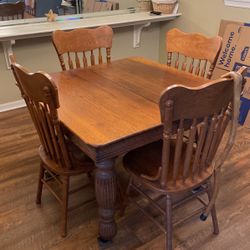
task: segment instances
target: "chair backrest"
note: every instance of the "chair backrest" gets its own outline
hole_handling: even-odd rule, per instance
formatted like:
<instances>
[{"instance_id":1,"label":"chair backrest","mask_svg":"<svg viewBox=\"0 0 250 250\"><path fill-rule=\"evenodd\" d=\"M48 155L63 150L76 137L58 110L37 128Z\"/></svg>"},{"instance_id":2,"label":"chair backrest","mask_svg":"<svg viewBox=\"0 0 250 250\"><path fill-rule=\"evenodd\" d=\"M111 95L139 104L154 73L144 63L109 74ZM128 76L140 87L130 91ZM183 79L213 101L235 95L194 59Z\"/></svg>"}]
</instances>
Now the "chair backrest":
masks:
<instances>
[{"instance_id":1,"label":"chair backrest","mask_svg":"<svg viewBox=\"0 0 250 250\"><path fill-rule=\"evenodd\" d=\"M12 3L0 3L0 20L7 20L20 19L24 18L25 4L23 1L18 1L20 2Z\"/></svg>"},{"instance_id":2,"label":"chair backrest","mask_svg":"<svg viewBox=\"0 0 250 250\"><path fill-rule=\"evenodd\" d=\"M230 145L226 144L227 154L231 148L233 139L230 136L234 137L237 125L237 118L239 110L240 97L242 78L240 74L232 72L229 77L216 80L197 88L190 88L179 85L172 86L162 93L160 100L160 104L161 118L164 125L163 142L161 178L161 186L164 187L168 186L173 188L180 184L188 187L200 182L202 177L208 172L212 171L216 168L221 166L223 162L214 164L214 158L225 130L230 120L233 116L231 129L229 133L230 137ZM188 133L187 140L185 141L184 133ZM170 162L173 162L173 169L170 169ZM174 146L174 155L170 149ZM220 158L225 160L226 155ZM176 178L181 175L181 179ZM167 183L167 179L172 181Z\"/></svg>"},{"instance_id":3,"label":"chair backrest","mask_svg":"<svg viewBox=\"0 0 250 250\"><path fill-rule=\"evenodd\" d=\"M112 45L113 31L111 27L107 26L103 26L93 29L87 29L83 28L77 29L70 31L64 31L58 30L53 32L52 39L60 61L62 69L65 70L67 69L65 61L67 61L68 67L70 69L78 68L83 67L85 68L96 63L95 54L97 54L99 64L103 63L102 49L106 49L106 60L108 64L111 60L111 49Z\"/></svg>"},{"instance_id":4,"label":"chair backrest","mask_svg":"<svg viewBox=\"0 0 250 250\"><path fill-rule=\"evenodd\" d=\"M30 73L20 65L13 62L14 59L12 57L12 70L18 86L25 101L30 114L39 136L42 145L47 157L62 168L70 169L72 167L66 145L64 136L62 131L61 124L58 118L57 110L59 107L59 101L57 88L48 74L41 72L34 73Z\"/></svg>"},{"instance_id":5,"label":"chair backrest","mask_svg":"<svg viewBox=\"0 0 250 250\"><path fill-rule=\"evenodd\" d=\"M198 33L185 33L175 28L166 33L166 41L167 61L167 65L172 66L179 69L210 79L217 59L222 45L222 38L218 36L210 38Z\"/></svg>"}]
</instances>

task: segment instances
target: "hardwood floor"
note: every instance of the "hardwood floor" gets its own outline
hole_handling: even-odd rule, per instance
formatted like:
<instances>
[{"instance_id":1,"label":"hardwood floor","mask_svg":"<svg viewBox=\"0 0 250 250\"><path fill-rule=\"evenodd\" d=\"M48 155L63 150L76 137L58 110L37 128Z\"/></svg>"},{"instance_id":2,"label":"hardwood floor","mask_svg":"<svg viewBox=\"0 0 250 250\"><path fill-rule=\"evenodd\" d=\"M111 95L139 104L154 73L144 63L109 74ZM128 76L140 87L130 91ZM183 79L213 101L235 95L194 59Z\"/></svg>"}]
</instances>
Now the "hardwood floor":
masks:
<instances>
[{"instance_id":1,"label":"hardwood floor","mask_svg":"<svg viewBox=\"0 0 250 250\"><path fill-rule=\"evenodd\" d=\"M75 210L69 214L69 226L68 235L65 239L61 238L59 229L60 209L57 201L44 189L41 208L35 204L35 199L38 175L39 159L37 152L39 141L27 110L23 108L8 112L0 113L0 237L0 250L21 250L37 249L56 250L81 249L85 250L104 249L136 249L145 250L164 249L165 235L141 213L132 203L127 209L124 217L117 217L118 225L118 233L112 244L99 245L96 239L98 226L97 211L97 206L95 202ZM217 202L217 209L220 228L220 233L217 237L212 234L212 224L210 219L202 223L198 218L194 218L183 224L174 228L174 241L175 249L212 250L246 250L250 248L250 129L239 127L237 139L230 158L223 167L222 185ZM95 195L92 187L72 197L71 204L81 199L86 199ZM117 165L117 171L125 183L127 175L122 169L119 159ZM79 177L74 180L74 185L87 180L83 177ZM176 216L189 209L185 207L180 211L175 212Z\"/></svg>"}]
</instances>

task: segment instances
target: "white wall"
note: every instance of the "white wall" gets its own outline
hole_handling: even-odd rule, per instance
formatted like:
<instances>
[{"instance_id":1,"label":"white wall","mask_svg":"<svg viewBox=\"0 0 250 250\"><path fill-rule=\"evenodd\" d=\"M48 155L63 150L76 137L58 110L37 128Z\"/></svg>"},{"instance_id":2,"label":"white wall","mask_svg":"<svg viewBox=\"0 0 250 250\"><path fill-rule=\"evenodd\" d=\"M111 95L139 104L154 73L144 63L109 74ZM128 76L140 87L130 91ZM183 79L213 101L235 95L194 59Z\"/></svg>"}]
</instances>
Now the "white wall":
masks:
<instances>
[{"instance_id":1,"label":"white wall","mask_svg":"<svg viewBox=\"0 0 250 250\"><path fill-rule=\"evenodd\" d=\"M125 9L129 7L136 7L138 6L138 2L135 0L115 0L120 3L119 4L120 9Z\"/></svg>"}]
</instances>

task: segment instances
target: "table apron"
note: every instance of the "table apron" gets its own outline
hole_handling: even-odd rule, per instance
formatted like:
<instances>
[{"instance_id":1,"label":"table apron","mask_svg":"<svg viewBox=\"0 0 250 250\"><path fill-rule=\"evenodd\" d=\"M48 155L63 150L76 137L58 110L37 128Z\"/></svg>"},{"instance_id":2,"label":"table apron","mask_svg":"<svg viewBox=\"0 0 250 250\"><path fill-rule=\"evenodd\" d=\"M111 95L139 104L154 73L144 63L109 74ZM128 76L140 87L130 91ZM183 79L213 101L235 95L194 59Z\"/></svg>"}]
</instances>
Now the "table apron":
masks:
<instances>
[{"instance_id":1,"label":"table apron","mask_svg":"<svg viewBox=\"0 0 250 250\"><path fill-rule=\"evenodd\" d=\"M160 140L162 137L162 126L160 125L156 127L140 133L136 134L130 136L117 141L115 141L106 145L100 146L96 145L96 146L89 145L85 143L78 137L72 134L70 138L75 145L76 145L86 154L93 160L96 162L101 162L101 161L121 156L132 150L148 144L155 141Z\"/></svg>"}]
</instances>

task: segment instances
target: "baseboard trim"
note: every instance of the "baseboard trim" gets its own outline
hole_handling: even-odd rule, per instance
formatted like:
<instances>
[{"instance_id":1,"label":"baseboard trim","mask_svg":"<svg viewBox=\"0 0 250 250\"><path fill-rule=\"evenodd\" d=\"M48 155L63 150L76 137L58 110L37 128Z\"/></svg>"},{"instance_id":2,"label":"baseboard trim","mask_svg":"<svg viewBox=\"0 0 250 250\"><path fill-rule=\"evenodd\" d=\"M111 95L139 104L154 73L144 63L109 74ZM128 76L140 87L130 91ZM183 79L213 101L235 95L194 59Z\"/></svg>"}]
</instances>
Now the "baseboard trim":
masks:
<instances>
[{"instance_id":1,"label":"baseboard trim","mask_svg":"<svg viewBox=\"0 0 250 250\"><path fill-rule=\"evenodd\" d=\"M0 104L0 112L3 112L12 110L20 108L27 106L26 105L24 100L19 100L17 101L11 102Z\"/></svg>"}]
</instances>

